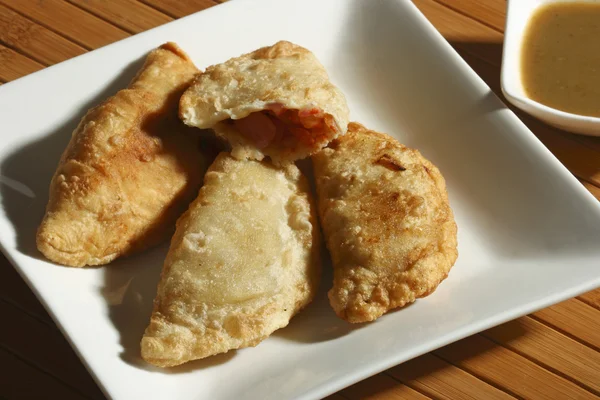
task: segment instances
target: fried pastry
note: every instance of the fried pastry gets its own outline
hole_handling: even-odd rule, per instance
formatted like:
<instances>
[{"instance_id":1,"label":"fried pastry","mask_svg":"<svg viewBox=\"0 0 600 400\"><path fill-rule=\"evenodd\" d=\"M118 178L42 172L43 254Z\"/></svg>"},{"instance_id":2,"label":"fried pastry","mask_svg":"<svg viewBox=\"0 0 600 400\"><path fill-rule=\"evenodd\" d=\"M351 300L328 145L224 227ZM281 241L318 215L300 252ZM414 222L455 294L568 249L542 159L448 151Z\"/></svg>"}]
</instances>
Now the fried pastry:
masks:
<instances>
[{"instance_id":1,"label":"fried pastry","mask_svg":"<svg viewBox=\"0 0 600 400\"><path fill-rule=\"evenodd\" d=\"M199 76L181 98L179 115L186 124L201 128L213 128L218 135L227 139L232 146L232 156L242 159L249 158L261 160L265 156L269 156L276 165L288 163L315 153L336 137L346 132L349 113L344 95L330 81L326 70L309 50L289 42L281 41L270 47L265 47L209 68Z\"/></svg>"},{"instance_id":2,"label":"fried pastry","mask_svg":"<svg viewBox=\"0 0 600 400\"><path fill-rule=\"evenodd\" d=\"M175 44L167 43L149 54L144 65L128 87L89 111L80 122L62 156L51 182L46 212L37 233L37 247L48 259L61 264L76 267L105 264L118 257L153 246L167 238L174 230L176 220L194 198L209 162L204 155L197 135L191 135L188 128L177 118L178 99L198 71L186 54Z\"/></svg>"},{"instance_id":3,"label":"fried pastry","mask_svg":"<svg viewBox=\"0 0 600 400\"><path fill-rule=\"evenodd\" d=\"M334 270L333 288L328 293L331 305L339 317L354 323L373 321L391 309L403 306L433 292L449 272L457 257L457 229L449 203L444 179L437 168L416 150L405 147L389 136L369 130L356 123L350 123L347 134L313 157L314 170L318 194L318 207L327 246L331 254Z\"/></svg>"},{"instance_id":4,"label":"fried pastry","mask_svg":"<svg viewBox=\"0 0 600 400\"><path fill-rule=\"evenodd\" d=\"M177 229L165 262L158 288L150 323L141 342L141 354L146 361L157 366L168 367L235 349L256 345L276 330L286 326L291 318L312 300L316 292L320 270L318 227L307 181L295 165L291 164L279 170L266 161L238 160L227 153L221 153L207 172L198 196L187 211L177 222Z\"/></svg>"}]
</instances>

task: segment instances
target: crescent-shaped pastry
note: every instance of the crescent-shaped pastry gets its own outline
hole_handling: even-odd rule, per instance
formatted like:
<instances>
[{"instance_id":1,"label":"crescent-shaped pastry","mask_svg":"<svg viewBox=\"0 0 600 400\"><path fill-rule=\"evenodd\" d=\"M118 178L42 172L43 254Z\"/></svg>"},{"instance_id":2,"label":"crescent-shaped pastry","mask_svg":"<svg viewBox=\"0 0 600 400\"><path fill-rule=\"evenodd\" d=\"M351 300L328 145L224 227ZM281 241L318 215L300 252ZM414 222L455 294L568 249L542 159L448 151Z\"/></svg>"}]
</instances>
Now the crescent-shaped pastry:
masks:
<instances>
[{"instance_id":1,"label":"crescent-shaped pastry","mask_svg":"<svg viewBox=\"0 0 600 400\"><path fill-rule=\"evenodd\" d=\"M186 54L174 43L167 43L149 54L144 65L129 86L87 113L76 128L51 181L46 212L37 233L37 248L49 259L60 264L76 267L105 264L120 256L148 248L167 238L174 230L176 220L194 198L209 163L201 151L198 135L189 135L189 129L177 117L178 99L198 71Z\"/></svg>"},{"instance_id":2,"label":"crescent-shaped pastry","mask_svg":"<svg viewBox=\"0 0 600 400\"><path fill-rule=\"evenodd\" d=\"M444 179L437 168L416 150L405 147L389 136L369 130L359 124L350 123L347 134L313 157L314 170L318 193L318 207L327 246L331 254L334 270L333 288L329 292L330 303L339 317L354 323L372 321L392 309L403 306L433 292L449 272L457 257L457 229L449 203Z\"/></svg>"},{"instance_id":3,"label":"crescent-shaped pastry","mask_svg":"<svg viewBox=\"0 0 600 400\"><path fill-rule=\"evenodd\" d=\"M339 135L346 133L349 113L344 95L330 81L326 70L309 50L289 42L281 41L270 47L265 47L209 68L199 76L181 98L179 115L186 124L201 128L213 128L218 135L228 140L232 147L232 155L240 159L251 158L260 160L268 155L276 165L288 163L305 157L318 151Z\"/></svg>"},{"instance_id":4,"label":"crescent-shaped pastry","mask_svg":"<svg viewBox=\"0 0 600 400\"><path fill-rule=\"evenodd\" d=\"M164 265L150 323L141 342L141 354L146 361L157 366L168 367L235 349L256 345L276 330L286 326L292 317L312 300L316 292L320 270L318 227L307 181L293 163L279 170L266 161L238 160L225 153L221 153L207 172L200 193L188 210L177 222L177 229Z\"/></svg>"}]
</instances>

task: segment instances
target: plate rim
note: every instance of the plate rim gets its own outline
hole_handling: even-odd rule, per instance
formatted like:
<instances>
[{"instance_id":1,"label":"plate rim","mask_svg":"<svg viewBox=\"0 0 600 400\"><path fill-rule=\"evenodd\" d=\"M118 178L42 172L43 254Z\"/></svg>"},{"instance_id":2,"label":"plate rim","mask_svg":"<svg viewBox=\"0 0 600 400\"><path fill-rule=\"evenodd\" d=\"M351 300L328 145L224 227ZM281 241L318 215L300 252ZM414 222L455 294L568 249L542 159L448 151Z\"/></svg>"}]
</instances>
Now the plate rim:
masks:
<instances>
[{"instance_id":1,"label":"plate rim","mask_svg":"<svg viewBox=\"0 0 600 400\"><path fill-rule=\"evenodd\" d=\"M600 273L596 279L569 287L561 292L552 294L503 311L492 316L474 321L463 327L420 346L418 351L408 356L402 353L389 355L369 364L363 365L352 372L341 377L296 394L296 399L310 399L324 397L394 366L451 343L535 311L574 297L593 289L600 287ZM413 14L425 28L428 34L434 36L437 43L444 48L444 57L450 57L459 64L464 72L469 74L470 81L481 87L485 87L503 106L502 111L519 130L518 134L527 135L529 140L543 156L545 162L552 166L552 172L562 175L573 195L585 200L595 207L600 215L600 202L591 194L517 116L489 87L483 80L452 47L441 34L412 1L391 0L400 3L411 9ZM58 68L62 68L81 59L106 50L138 37L155 32L186 20L196 18L200 14L204 15L222 7L235 7L245 0L238 0L217 4L211 7L126 38L45 68L4 84L0 89L0 97L7 88L11 89L34 76L38 76ZM76 345L58 317L37 288L31 281L21 266L15 260L6 246L4 240L0 237L0 250L43 306L102 392L108 398L112 398L108 385L103 382Z\"/></svg>"}]
</instances>

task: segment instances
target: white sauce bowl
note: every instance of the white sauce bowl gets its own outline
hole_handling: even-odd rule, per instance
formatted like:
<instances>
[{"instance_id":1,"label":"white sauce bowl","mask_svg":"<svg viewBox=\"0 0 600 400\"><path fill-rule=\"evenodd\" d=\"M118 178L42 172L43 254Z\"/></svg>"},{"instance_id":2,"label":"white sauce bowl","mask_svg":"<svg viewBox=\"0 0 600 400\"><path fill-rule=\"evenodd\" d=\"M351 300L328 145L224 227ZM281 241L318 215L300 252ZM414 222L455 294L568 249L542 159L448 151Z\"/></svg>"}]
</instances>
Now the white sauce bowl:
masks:
<instances>
[{"instance_id":1,"label":"white sauce bowl","mask_svg":"<svg viewBox=\"0 0 600 400\"><path fill-rule=\"evenodd\" d=\"M507 12L501 72L501 85L504 96L512 104L535 117L549 124L561 129L576 133L593 136L600 136L600 118L588 116L583 116L559 110L542 104L527 97L523 86L521 70L521 53L523 41L530 19L538 8L546 4L559 2L599 2L592 0L508 0Z\"/></svg>"}]
</instances>

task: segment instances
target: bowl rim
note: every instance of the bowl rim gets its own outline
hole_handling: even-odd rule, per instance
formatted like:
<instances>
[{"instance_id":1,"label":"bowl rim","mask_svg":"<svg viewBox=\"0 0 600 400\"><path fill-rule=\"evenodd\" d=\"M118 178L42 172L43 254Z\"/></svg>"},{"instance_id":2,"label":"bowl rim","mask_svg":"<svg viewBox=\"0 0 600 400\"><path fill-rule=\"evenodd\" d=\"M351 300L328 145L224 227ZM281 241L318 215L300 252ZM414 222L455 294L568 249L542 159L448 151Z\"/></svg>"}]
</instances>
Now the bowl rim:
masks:
<instances>
[{"instance_id":1,"label":"bowl rim","mask_svg":"<svg viewBox=\"0 0 600 400\"><path fill-rule=\"evenodd\" d=\"M503 52L501 67L501 89L506 98L517 107L525 111L531 112L522 106L526 105L530 110L535 110L538 114L546 115L567 125L573 123L600 124L600 117L577 114L557 109L534 100L529 97L522 91L515 90L515 85L522 82L520 63L521 59L521 51L525 34L530 20L534 13L541 7L547 4L565 2L563 3L575 2L572 0L507 0L507 8L504 35ZM514 24L517 14L522 11L527 2L530 3L537 3L530 10L526 18L525 28L519 30L515 28ZM509 74L508 64L516 65L517 74ZM509 53L509 47L517 48L518 52ZM600 2L592 0L578 0L576 1L592 2L600 4Z\"/></svg>"}]
</instances>

